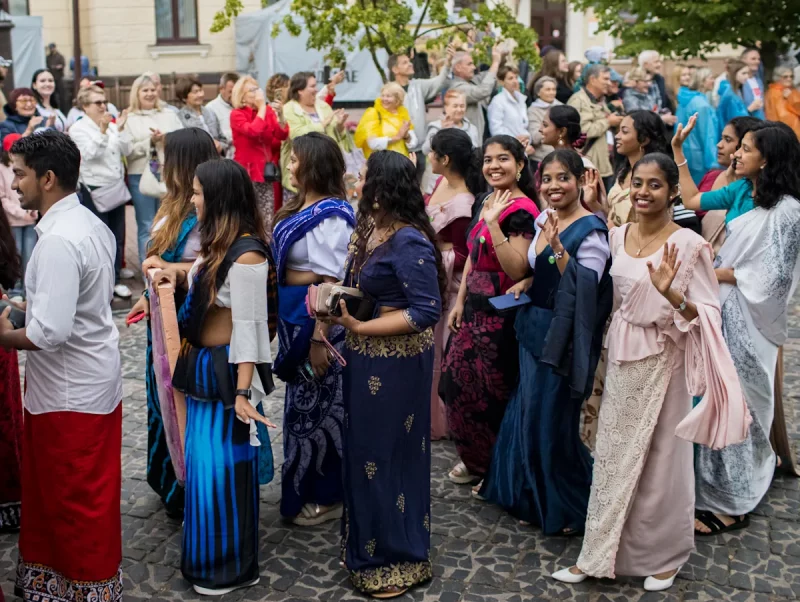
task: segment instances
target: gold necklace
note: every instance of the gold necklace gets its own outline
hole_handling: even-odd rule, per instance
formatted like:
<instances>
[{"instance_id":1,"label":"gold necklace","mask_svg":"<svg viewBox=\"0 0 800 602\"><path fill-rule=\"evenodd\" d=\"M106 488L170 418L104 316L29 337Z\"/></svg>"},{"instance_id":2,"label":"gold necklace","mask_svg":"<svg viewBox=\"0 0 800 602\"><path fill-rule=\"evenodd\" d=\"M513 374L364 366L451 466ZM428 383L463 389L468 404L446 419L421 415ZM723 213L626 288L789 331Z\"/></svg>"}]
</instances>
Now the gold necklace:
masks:
<instances>
[{"instance_id":1,"label":"gold necklace","mask_svg":"<svg viewBox=\"0 0 800 602\"><path fill-rule=\"evenodd\" d=\"M635 256L639 257L642 251L650 245L667 226L672 220L666 222L664 226L649 240L647 244L642 245L639 233L639 224L636 224L637 226L636 236L638 245L639 247Z\"/></svg>"}]
</instances>

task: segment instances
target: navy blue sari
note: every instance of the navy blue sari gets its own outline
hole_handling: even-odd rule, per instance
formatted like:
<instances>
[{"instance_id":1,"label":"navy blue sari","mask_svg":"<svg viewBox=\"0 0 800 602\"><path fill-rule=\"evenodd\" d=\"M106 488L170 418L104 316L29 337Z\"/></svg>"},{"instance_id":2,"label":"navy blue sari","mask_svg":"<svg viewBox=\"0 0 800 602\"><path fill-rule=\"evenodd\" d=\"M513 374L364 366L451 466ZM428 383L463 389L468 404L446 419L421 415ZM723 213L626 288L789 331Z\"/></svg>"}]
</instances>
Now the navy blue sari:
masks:
<instances>
[{"instance_id":1,"label":"navy blue sari","mask_svg":"<svg viewBox=\"0 0 800 602\"><path fill-rule=\"evenodd\" d=\"M306 503L314 503L324 506L332 506L342 502L342 432L344 420L344 406L342 396L342 367L334 361L323 378L307 381L298 374L298 368L308 360L311 340L315 321L308 316L305 305L307 286L289 286L285 284L285 273L288 253L292 246L327 218L340 217L355 227L355 215L350 203L340 199L325 199L280 221L273 231L274 254L277 268L279 305L279 320L278 324L279 350L275 362L274 372L286 383L284 419L284 460L281 485L281 514L286 517L296 517ZM341 352L344 336L343 328L334 326L328 331L328 338Z\"/></svg>"},{"instance_id":2,"label":"navy blue sari","mask_svg":"<svg viewBox=\"0 0 800 602\"><path fill-rule=\"evenodd\" d=\"M591 392L591 383L599 356L603 329L610 310L610 279L608 275L609 261L599 284L594 271L579 265L575 256L583 240L594 231L607 234L607 227L597 216L585 216L575 221L560 234L562 244L571 258L563 277L554 262L550 263L552 252L548 246L537 256L533 284L528 293L533 302L519 310L515 323L519 349L520 381L507 407L494 449L491 465L481 491L483 498L504 508L515 517L540 527L545 534L584 531L592 474L592 457L580 438L580 414L582 405Z\"/></svg>"},{"instance_id":3,"label":"navy blue sari","mask_svg":"<svg viewBox=\"0 0 800 602\"><path fill-rule=\"evenodd\" d=\"M344 482L345 514L343 522L343 558L354 586L364 593L376 593L389 587L406 588L432 578L430 558L430 393L433 375L434 347L433 329L442 312L433 244L415 228L401 228L389 241L377 248L362 266L349 265L346 284L358 286L381 306L403 309L404 318L415 332L405 335L381 337L356 335L348 330L345 342L344 398L345 408L344 451Z\"/></svg>"}]
</instances>

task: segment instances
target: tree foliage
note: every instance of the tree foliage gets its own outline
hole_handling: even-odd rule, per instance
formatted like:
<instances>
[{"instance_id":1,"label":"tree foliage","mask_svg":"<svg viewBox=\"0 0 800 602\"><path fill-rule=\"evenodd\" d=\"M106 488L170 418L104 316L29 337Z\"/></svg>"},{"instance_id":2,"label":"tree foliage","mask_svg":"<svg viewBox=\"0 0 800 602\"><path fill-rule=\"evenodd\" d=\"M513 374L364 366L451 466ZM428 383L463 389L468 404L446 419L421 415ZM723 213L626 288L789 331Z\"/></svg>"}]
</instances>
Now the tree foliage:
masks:
<instances>
[{"instance_id":1,"label":"tree foliage","mask_svg":"<svg viewBox=\"0 0 800 602\"><path fill-rule=\"evenodd\" d=\"M378 58L378 50L385 50L388 54L407 53L423 41L430 47L444 47L454 35L463 38L469 30L485 31L492 27L502 39L513 40L513 56L538 65L537 37L534 30L518 23L512 11L502 0L491 6L485 2L480 2L475 9L462 9L456 19L451 19L446 7L446 0L320 0L292 0L291 11L273 30L273 35L277 35L282 27L295 37L305 30L309 35L307 47L324 52L326 60L331 65L343 64L346 53L357 48L369 51L376 67L386 81L387 73ZM211 31L220 31L230 25L231 21L243 8L241 0L225 0L224 8L215 15ZM481 57L488 59L493 38L486 36L476 44L476 61ZM417 11L409 2L416 2Z\"/></svg>"},{"instance_id":2,"label":"tree foliage","mask_svg":"<svg viewBox=\"0 0 800 602\"><path fill-rule=\"evenodd\" d=\"M768 68L772 67L778 54L786 51L792 43L800 42L800 0L572 0L572 7L578 10L593 9L599 20L600 29L609 32L623 43L614 51L619 55L633 55L645 49L654 49L666 55L672 55L682 58L702 57L724 45L754 46L760 43L764 60Z\"/></svg>"}]
</instances>

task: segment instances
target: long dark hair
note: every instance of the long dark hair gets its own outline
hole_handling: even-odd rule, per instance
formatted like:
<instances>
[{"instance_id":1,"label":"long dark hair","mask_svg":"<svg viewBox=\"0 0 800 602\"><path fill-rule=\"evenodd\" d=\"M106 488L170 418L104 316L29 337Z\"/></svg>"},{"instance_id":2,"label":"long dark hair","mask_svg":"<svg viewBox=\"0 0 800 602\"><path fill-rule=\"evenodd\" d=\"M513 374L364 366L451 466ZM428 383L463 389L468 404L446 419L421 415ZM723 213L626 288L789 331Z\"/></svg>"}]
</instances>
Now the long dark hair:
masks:
<instances>
[{"instance_id":1,"label":"long dark hair","mask_svg":"<svg viewBox=\"0 0 800 602\"><path fill-rule=\"evenodd\" d=\"M374 217L375 211L374 204L386 215L386 220L408 224L422 233L433 244L438 273L438 279L441 298L446 300L446 273L443 266L441 253L436 244L436 234L427 215L423 197L416 178L416 168L408 158L399 153L391 151L379 151L372 154L367 161L367 172L362 195L358 208L358 218L355 234L355 248L351 266L362 266L367 256L366 246L371 233L375 226Z\"/></svg>"},{"instance_id":2,"label":"long dark hair","mask_svg":"<svg viewBox=\"0 0 800 602\"><path fill-rule=\"evenodd\" d=\"M5 289L10 289L22 277L21 259L18 252L13 234L5 212L0 210L0 285Z\"/></svg>"},{"instance_id":3,"label":"long dark hair","mask_svg":"<svg viewBox=\"0 0 800 602\"><path fill-rule=\"evenodd\" d=\"M673 156L666 127L660 116L652 111L638 110L627 114L633 121L637 136L637 140L641 144L648 141L643 147L644 155L655 153L660 153L669 157ZM631 170L630 162L624 155L617 155L617 181L621 186Z\"/></svg>"},{"instance_id":4,"label":"long dark hair","mask_svg":"<svg viewBox=\"0 0 800 602\"><path fill-rule=\"evenodd\" d=\"M771 209L775 207L783 196L791 196L800 201L800 172L797 167L800 163L800 142L790 127L782 123L776 122L764 122L750 130L756 147L765 161L765 165L758 174L755 189L754 202L756 206Z\"/></svg>"},{"instance_id":5,"label":"long dark hair","mask_svg":"<svg viewBox=\"0 0 800 602\"><path fill-rule=\"evenodd\" d=\"M656 152L644 155L633 167L633 174L641 165L651 164L655 164L665 176L665 179L670 190L679 189L679 170L673 158L663 153ZM676 204L683 203L679 194L667 205L670 206Z\"/></svg>"},{"instance_id":6,"label":"long dark hair","mask_svg":"<svg viewBox=\"0 0 800 602\"><path fill-rule=\"evenodd\" d=\"M548 114L550 120L557 129L565 129L566 140L567 144L574 147L582 138L580 114L574 107L566 105L557 105L549 107Z\"/></svg>"},{"instance_id":7,"label":"long dark hair","mask_svg":"<svg viewBox=\"0 0 800 602\"><path fill-rule=\"evenodd\" d=\"M203 190L204 203L202 221L200 227L201 254L203 258L203 270L200 282L204 288L210 291L209 298L212 304L216 298L216 275L225 256L232 244L241 236L247 234L254 236L264 241L268 240L262 219L257 204L255 190L247 172L243 167L234 161L226 159L216 159L199 165L195 174Z\"/></svg>"},{"instance_id":8,"label":"long dark hair","mask_svg":"<svg viewBox=\"0 0 800 602\"><path fill-rule=\"evenodd\" d=\"M560 72L558 68L561 56L565 54L559 50L555 49L548 52L542 58L541 69L535 75L530 84L527 91L530 98L535 99L534 90L535 86L539 79L545 76L551 77L562 84L567 85L568 81L569 72L566 73Z\"/></svg>"},{"instance_id":9,"label":"long dark hair","mask_svg":"<svg viewBox=\"0 0 800 602\"><path fill-rule=\"evenodd\" d=\"M524 148L520 142L514 137L507 135L497 135L486 140L483 146L483 151L484 155L489 146L493 144L498 144L505 150L511 153L517 163L523 162L523 164L517 184L520 190L538 206L538 196L534 180Z\"/></svg>"},{"instance_id":10,"label":"long dark hair","mask_svg":"<svg viewBox=\"0 0 800 602\"><path fill-rule=\"evenodd\" d=\"M473 148L471 139L467 133L457 128L447 128L436 133L431 141L431 150L440 158L449 157L450 161L449 167L456 173L463 178L468 189L475 196L485 191L485 180L482 175L481 167L482 159L482 153Z\"/></svg>"},{"instance_id":11,"label":"long dark hair","mask_svg":"<svg viewBox=\"0 0 800 602\"><path fill-rule=\"evenodd\" d=\"M739 117L736 117L730 120L727 125L730 125L734 130L738 138L737 151L740 146L745 134L753 129L757 126L763 123L763 121L757 118L748 116L743 116Z\"/></svg>"},{"instance_id":12,"label":"long dark hair","mask_svg":"<svg viewBox=\"0 0 800 602\"><path fill-rule=\"evenodd\" d=\"M327 198L333 197L341 199L347 199L344 178L346 168L344 159L341 149L333 139L326 135L316 132L312 132L295 138L292 142L292 149L298 160L298 167L296 173L296 178L298 182L298 194L288 202L284 204L274 217L274 225L289 216L297 212L305 202L306 196L311 192L323 195Z\"/></svg>"},{"instance_id":13,"label":"long dark hair","mask_svg":"<svg viewBox=\"0 0 800 602\"><path fill-rule=\"evenodd\" d=\"M148 256L156 255L161 256L176 242L182 223L194 209L191 200L193 193L193 181L197 167L205 162L220 159L213 140L207 132L199 128L185 128L168 133L165 138L163 179L166 186L167 192L152 223L157 224L162 218L166 218L165 223L153 233L148 248Z\"/></svg>"},{"instance_id":14,"label":"long dark hair","mask_svg":"<svg viewBox=\"0 0 800 602\"><path fill-rule=\"evenodd\" d=\"M43 68L35 71L32 77L31 88L38 104L43 104L43 98L35 88L36 80L40 74L46 72L52 75L55 83L55 77L51 70L47 68ZM54 89L54 93L51 95L50 102L52 108L59 109L58 97L57 90Z\"/></svg>"}]
</instances>

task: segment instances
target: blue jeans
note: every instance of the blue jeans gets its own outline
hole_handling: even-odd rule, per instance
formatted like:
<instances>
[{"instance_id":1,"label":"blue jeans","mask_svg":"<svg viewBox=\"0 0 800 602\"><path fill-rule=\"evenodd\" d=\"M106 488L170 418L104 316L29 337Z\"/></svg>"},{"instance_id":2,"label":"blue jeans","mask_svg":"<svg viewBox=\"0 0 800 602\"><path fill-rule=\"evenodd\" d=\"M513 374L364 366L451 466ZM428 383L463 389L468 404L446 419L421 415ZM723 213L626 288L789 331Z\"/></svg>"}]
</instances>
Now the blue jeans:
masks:
<instances>
[{"instance_id":1,"label":"blue jeans","mask_svg":"<svg viewBox=\"0 0 800 602\"><path fill-rule=\"evenodd\" d=\"M134 205L137 228L137 235L138 249L140 264L145 261L147 245L149 241L152 224L160 203L159 199L141 194L139 189L139 185L141 178L141 174L128 174L128 180L129 188Z\"/></svg>"},{"instance_id":2,"label":"blue jeans","mask_svg":"<svg viewBox=\"0 0 800 602\"><path fill-rule=\"evenodd\" d=\"M23 279L18 282L10 292L14 295L19 295L24 296L24 276L35 245L37 241L38 236L33 225L23 226L12 227L12 231L15 241L17 250L22 260L22 267Z\"/></svg>"}]
</instances>

